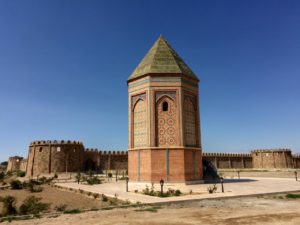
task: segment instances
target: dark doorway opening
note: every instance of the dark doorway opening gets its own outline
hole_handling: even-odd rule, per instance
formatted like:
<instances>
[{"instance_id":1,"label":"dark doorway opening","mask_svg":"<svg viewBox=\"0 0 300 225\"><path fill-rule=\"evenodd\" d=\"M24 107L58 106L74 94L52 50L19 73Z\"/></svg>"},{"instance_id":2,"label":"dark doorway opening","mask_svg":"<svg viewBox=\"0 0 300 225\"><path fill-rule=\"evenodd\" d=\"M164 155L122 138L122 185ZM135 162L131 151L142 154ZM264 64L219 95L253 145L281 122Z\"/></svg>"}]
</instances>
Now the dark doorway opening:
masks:
<instances>
[{"instance_id":1,"label":"dark doorway opening","mask_svg":"<svg viewBox=\"0 0 300 225\"><path fill-rule=\"evenodd\" d=\"M85 162L84 167L85 171L91 171L89 170L94 171L96 170L96 163L91 159L87 159Z\"/></svg>"}]
</instances>

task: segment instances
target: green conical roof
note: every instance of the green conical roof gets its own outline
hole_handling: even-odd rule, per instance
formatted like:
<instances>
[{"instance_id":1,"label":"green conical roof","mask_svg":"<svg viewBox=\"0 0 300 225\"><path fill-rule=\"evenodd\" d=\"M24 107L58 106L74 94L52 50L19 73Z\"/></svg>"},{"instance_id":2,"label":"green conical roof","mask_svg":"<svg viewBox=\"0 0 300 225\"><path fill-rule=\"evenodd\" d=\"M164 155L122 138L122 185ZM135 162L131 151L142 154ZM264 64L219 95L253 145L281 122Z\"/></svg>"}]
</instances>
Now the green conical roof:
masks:
<instances>
[{"instance_id":1,"label":"green conical roof","mask_svg":"<svg viewBox=\"0 0 300 225\"><path fill-rule=\"evenodd\" d=\"M190 77L198 80L197 76L193 72L185 63L175 51L167 42L162 36L160 36L133 72L127 80L131 80L142 76L149 73L154 74L161 74L165 73L176 74L183 74Z\"/></svg>"}]
</instances>

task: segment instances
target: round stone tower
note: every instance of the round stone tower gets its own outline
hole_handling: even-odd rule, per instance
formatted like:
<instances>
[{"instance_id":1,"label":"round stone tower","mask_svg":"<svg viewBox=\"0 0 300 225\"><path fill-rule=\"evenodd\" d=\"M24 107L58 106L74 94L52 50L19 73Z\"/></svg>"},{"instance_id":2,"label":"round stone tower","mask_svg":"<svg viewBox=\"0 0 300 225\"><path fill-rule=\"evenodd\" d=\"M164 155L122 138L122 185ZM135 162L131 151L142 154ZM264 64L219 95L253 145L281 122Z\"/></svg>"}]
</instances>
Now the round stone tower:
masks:
<instances>
[{"instance_id":1,"label":"round stone tower","mask_svg":"<svg viewBox=\"0 0 300 225\"><path fill-rule=\"evenodd\" d=\"M198 98L198 78L179 56L161 35L128 79L129 103L129 140L128 163L128 169L130 181L158 182L162 179L168 182L181 182L198 181L202 179L202 155L200 133L200 124Z\"/></svg>"},{"instance_id":2,"label":"round stone tower","mask_svg":"<svg viewBox=\"0 0 300 225\"><path fill-rule=\"evenodd\" d=\"M82 170L83 161L84 147L81 142L73 141L35 141L30 144L29 149L27 166L26 171L26 176L35 176L43 174L48 174L58 172L76 172Z\"/></svg>"}]
</instances>

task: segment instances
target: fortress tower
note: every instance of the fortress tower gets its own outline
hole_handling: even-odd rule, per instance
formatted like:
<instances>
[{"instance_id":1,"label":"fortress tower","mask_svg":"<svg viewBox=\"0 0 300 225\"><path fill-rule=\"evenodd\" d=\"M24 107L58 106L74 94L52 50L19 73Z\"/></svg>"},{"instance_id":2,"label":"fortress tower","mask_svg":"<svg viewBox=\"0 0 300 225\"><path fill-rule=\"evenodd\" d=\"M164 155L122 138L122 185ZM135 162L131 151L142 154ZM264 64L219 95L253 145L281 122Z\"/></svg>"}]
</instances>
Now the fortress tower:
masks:
<instances>
[{"instance_id":1,"label":"fortress tower","mask_svg":"<svg viewBox=\"0 0 300 225\"><path fill-rule=\"evenodd\" d=\"M166 41L161 35L128 79L129 103L129 140L128 163L128 169L130 181L158 182L161 178L168 182L180 182L197 181L202 179L202 155L200 135L200 124L198 100L198 78Z\"/></svg>"}]
</instances>

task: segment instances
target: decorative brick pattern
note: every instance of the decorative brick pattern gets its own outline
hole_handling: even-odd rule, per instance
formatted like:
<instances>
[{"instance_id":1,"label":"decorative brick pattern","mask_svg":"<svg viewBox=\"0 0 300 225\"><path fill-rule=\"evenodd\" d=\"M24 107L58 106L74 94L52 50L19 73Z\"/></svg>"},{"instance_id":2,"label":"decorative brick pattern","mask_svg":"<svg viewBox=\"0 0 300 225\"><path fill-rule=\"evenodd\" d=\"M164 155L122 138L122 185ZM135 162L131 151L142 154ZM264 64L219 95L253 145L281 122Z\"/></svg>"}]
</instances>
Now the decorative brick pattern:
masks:
<instances>
[{"instance_id":1,"label":"decorative brick pattern","mask_svg":"<svg viewBox=\"0 0 300 225\"><path fill-rule=\"evenodd\" d=\"M133 113L133 122L134 142L134 148L137 148L146 146L147 142L147 130L146 115L147 117L146 110L146 104L144 100L140 99L139 99L135 105Z\"/></svg>"},{"instance_id":2,"label":"decorative brick pattern","mask_svg":"<svg viewBox=\"0 0 300 225\"><path fill-rule=\"evenodd\" d=\"M196 136L196 110L194 104L194 98L190 96L185 96L184 101L184 114L185 134L186 146L193 147L195 147L197 143L196 142L197 137Z\"/></svg>"},{"instance_id":3,"label":"decorative brick pattern","mask_svg":"<svg viewBox=\"0 0 300 225\"><path fill-rule=\"evenodd\" d=\"M156 143L158 147L178 146L178 129L176 126L178 122L178 110L175 103L172 99L167 96L165 96L161 98L157 104L156 115L157 113L156 122L157 129L156 132L157 137L156 139L157 143ZM166 108L164 110L164 104Z\"/></svg>"}]
</instances>

